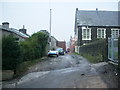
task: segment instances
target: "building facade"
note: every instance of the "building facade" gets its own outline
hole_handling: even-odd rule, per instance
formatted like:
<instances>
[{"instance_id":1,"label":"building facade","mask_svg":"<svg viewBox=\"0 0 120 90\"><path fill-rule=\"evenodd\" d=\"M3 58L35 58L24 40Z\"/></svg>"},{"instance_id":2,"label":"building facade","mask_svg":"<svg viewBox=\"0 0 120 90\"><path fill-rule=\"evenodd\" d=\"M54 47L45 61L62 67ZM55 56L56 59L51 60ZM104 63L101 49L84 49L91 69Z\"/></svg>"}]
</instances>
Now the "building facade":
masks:
<instances>
[{"instance_id":1,"label":"building facade","mask_svg":"<svg viewBox=\"0 0 120 90\"><path fill-rule=\"evenodd\" d=\"M53 36L51 36L51 45L50 49L52 50L56 50L57 48L57 39Z\"/></svg>"},{"instance_id":2,"label":"building facade","mask_svg":"<svg viewBox=\"0 0 120 90\"><path fill-rule=\"evenodd\" d=\"M110 37L114 38L118 38L120 34L120 26L118 21L119 19L118 20L119 15L118 11L100 11L97 9L92 11L78 10L78 8L76 9L75 22L75 27L74 31L75 33L75 37L77 38L76 42L75 51L78 52L79 52L79 47L83 45L85 45L98 39L104 39Z\"/></svg>"},{"instance_id":3,"label":"building facade","mask_svg":"<svg viewBox=\"0 0 120 90\"><path fill-rule=\"evenodd\" d=\"M63 48L64 51L66 51L66 42L64 41L57 41L57 47L59 48Z\"/></svg>"},{"instance_id":4,"label":"building facade","mask_svg":"<svg viewBox=\"0 0 120 90\"><path fill-rule=\"evenodd\" d=\"M45 33L49 36L48 43L47 48L46 46L47 50L46 49L47 53L49 50L56 50L57 48L57 40L54 36L50 36L50 33L46 30L41 30L39 31Z\"/></svg>"},{"instance_id":5,"label":"building facade","mask_svg":"<svg viewBox=\"0 0 120 90\"><path fill-rule=\"evenodd\" d=\"M70 51L71 52L75 52L75 37L72 37L71 35L70 40L70 49L69 47Z\"/></svg>"}]
</instances>

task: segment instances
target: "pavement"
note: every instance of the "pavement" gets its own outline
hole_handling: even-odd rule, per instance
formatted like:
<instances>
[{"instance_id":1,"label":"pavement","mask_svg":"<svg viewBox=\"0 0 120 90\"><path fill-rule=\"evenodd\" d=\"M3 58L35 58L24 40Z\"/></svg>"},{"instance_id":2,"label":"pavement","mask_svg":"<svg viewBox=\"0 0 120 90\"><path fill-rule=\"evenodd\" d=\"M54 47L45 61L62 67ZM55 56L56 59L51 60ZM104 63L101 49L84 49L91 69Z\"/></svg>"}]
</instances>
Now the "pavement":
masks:
<instances>
[{"instance_id":1,"label":"pavement","mask_svg":"<svg viewBox=\"0 0 120 90\"><path fill-rule=\"evenodd\" d=\"M110 76L111 74L109 70L108 69L110 68L105 69L101 69L105 66L109 66L108 63L104 62L96 64L92 64L86 59L81 56L73 54L65 54L67 55L62 55L58 57L49 57L44 60L45 61L39 62L39 63L35 65L26 72L26 75L25 75L18 80L15 81L17 82L12 82L8 84L4 84L3 87L4 88L112 88L117 88L117 84L116 79L117 81L117 76L114 75ZM111 84L110 82L111 80ZM107 74L108 73L110 74Z\"/></svg>"}]
</instances>

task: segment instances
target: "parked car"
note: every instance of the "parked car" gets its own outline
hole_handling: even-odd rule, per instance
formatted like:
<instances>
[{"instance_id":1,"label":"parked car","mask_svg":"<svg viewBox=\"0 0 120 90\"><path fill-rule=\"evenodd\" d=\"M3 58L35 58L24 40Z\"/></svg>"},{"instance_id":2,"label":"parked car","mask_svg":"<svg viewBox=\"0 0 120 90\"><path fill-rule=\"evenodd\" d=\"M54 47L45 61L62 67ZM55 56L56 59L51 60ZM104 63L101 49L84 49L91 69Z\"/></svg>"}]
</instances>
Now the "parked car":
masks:
<instances>
[{"instance_id":1,"label":"parked car","mask_svg":"<svg viewBox=\"0 0 120 90\"><path fill-rule=\"evenodd\" d=\"M59 54L58 51L52 50L51 49L48 53L48 56L52 56L56 55L58 58Z\"/></svg>"},{"instance_id":2,"label":"parked car","mask_svg":"<svg viewBox=\"0 0 120 90\"><path fill-rule=\"evenodd\" d=\"M59 51L57 52L61 55L64 55L65 53L63 49L64 48L59 48L55 51Z\"/></svg>"}]
</instances>

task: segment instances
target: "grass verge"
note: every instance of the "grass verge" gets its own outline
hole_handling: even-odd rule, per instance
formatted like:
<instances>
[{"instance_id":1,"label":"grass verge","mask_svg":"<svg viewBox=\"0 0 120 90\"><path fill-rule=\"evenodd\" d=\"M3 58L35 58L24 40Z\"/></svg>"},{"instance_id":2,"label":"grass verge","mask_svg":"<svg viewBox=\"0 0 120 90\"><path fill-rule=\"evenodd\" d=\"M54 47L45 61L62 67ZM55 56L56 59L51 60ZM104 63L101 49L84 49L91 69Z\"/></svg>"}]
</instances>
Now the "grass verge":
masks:
<instances>
[{"instance_id":1,"label":"grass verge","mask_svg":"<svg viewBox=\"0 0 120 90\"><path fill-rule=\"evenodd\" d=\"M15 73L14 77L22 76L26 71L27 73L27 69L28 71L31 67L39 62L40 62L45 59L40 58L38 59L37 59L30 61L26 61L22 63L17 67L16 74Z\"/></svg>"},{"instance_id":2,"label":"grass verge","mask_svg":"<svg viewBox=\"0 0 120 90\"><path fill-rule=\"evenodd\" d=\"M103 60L103 58L101 54L94 56L90 54L82 54L74 53L74 54L83 56L85 58L92 63L96 63L104 61Z\"/></svg>"}]
</instances>

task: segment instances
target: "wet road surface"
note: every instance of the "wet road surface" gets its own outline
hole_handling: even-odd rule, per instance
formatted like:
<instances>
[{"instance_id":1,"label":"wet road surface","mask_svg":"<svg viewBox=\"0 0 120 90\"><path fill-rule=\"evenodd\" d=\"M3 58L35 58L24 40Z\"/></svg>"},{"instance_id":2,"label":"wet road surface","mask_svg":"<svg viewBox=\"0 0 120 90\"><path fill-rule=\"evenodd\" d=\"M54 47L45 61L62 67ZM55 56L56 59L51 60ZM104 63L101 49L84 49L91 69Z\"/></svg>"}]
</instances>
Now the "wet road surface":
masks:
<instances>
[{"instance_id":1,"label":"wet road surface","mask_svg":"<svg viewBox=\"0 0 120 90\"><path fill-rule=\"evenodd\" d=\"M95 65L90 64L86 59L78 55L71 54L68 54L57 57L50 57L32 67L27 73L27 74L17 81L17 83L13 84L14 87L19 88L107 88L108 86L100 76L98 72L94 69Z\"/></svg>"}]
</instances>

